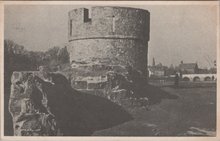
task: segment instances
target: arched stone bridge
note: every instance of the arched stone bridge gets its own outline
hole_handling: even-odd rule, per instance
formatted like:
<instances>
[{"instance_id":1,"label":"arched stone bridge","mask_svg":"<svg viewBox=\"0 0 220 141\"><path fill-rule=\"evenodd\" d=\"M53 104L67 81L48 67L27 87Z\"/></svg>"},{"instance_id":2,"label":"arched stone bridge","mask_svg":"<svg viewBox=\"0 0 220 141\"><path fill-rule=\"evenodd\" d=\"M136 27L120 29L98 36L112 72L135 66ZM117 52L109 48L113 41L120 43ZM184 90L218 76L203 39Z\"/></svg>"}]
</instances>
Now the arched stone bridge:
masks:
<instances>
[{"instance_id":1,"label":"arched stone bridge","mask_svg":"<svg viewBox=\"0 0 220 141\"><path fill-rule=\"evenodd\" d=\"M182 74L182 80L185 81L213 81L217 80L217 75L215 74Z\"/></svg>"}]
</instances>

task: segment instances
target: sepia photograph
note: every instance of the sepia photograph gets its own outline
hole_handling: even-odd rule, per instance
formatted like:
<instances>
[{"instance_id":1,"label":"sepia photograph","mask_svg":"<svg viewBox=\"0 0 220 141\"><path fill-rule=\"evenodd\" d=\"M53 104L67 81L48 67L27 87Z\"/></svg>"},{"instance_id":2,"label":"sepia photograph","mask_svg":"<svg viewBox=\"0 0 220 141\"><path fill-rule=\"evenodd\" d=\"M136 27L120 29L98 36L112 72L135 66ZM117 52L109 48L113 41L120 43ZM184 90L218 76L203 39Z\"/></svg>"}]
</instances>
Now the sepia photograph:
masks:
<instances>
[{"instance_id":1,"label":"sepia photograph","mask_svg":"<svg viewBox=\"0 0 220 141\"><path fill-rule=\"evenodd\" d=\"M2 105L1 116L2 136L6 137L19 136L41 136L79 137L83 136L104 137L217 137L218 108L217 103L217 65L219 46L219 2L182 2L172 2L168 3L162 2L132 2L110 2L100 1L98 2L56 2L52 3L48 2L6 2L2 3L3 11L3 22L2 57L4 65L2 67Z\"/></svg>"}]
</instances>

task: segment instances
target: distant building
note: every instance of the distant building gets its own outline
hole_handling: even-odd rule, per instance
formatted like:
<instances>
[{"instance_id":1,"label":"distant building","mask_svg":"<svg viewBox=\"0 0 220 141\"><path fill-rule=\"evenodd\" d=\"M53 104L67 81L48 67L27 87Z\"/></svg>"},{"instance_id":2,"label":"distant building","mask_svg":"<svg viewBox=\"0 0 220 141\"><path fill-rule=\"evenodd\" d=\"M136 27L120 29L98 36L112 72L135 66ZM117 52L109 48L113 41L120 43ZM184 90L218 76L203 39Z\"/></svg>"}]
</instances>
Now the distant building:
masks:
<instances>
[{"instance_id":1,"label":"distant building","mask_svg":"<svg viewBox=\"0 0 220 141\"><path fill-rule=\"evenodd\" d=\"M154 73L155 76L164 76L165 74L165 70L155 70Z\"/></svg>"},{"instance_id":2,"label":"distant building","mask_svg":"<svg viewBox=\"0 0 220 141\"><path fill-rule=\"evenodd\" d=\"M206 74L210 73L208 69L206 68L201 69L203 68L199 68L198 73L201 74Z\"/></svg>"},{"instance_id":3,"label":"distant building","mask_svg":"<svg viewBox=\"0 0 220 141\"><path fill-rule=\"evenodd\" d=\"M196 63L183 63L183 61L181 61L181 64L179 66L179 70L180 70L182 74L194 74L199 72L198 64Z\"/></svg>"},{"instance_id":4,"label":"distant building","mask_svg":"<svg viewBox=\"0 0 220 141\"><path fill-rule=\"evenodd\" d=\"M167 68L168 67L164 66L160 63L154 66L149 66L148 69L149 73L149 77L161 77L165 76L165 75Z\"/></svg>"},{"instance_id":5,"label":"distant building","mask_svg":"<svg viewBox=\"0 0 220 141\"><path fill-rule=\"evenodd\" d=\"M217 73L217 69L216 60L214 60L214 66L211 68L210 68L209 72L212 73Z\"/></svg>"}]
</instances>

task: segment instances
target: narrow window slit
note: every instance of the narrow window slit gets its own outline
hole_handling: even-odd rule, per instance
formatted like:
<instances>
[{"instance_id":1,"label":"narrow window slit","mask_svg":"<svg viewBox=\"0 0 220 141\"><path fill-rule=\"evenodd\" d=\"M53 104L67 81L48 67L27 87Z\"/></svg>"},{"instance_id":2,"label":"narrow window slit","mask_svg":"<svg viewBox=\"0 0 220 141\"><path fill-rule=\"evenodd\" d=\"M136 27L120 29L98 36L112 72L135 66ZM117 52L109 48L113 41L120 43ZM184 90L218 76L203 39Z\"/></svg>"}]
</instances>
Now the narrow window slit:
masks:
<instances>
[{"instance_id":1,"label":"narrow window slit","mask_svg":"<svg viewBox=\"0 0 220 141\"><path fill-rule=\"evenodd\" d=\"M91 13L89 9L84 8L84 12L83 10L84 14L83 17L84 15L83 19L84 17L84 24L86 22L90 22L91 20Z\"/></svg>"}]
</instances>

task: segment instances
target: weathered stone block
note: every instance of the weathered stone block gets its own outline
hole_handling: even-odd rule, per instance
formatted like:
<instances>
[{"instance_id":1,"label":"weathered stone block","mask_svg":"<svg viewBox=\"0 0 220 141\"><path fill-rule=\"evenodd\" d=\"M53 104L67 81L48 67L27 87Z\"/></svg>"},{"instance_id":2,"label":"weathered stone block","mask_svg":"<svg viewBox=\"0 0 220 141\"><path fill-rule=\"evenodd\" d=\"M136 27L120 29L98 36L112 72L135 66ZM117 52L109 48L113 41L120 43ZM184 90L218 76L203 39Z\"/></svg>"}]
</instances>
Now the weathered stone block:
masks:
<instances>
[{"instance_id":1,"label":"weathered stone block","mask_svg":"<svg viewBox=\"0 0 220 141\"><path fill-rule=\"evenodd\" d=\"M11 114L13 119L14 135L19 136L43 135L57 135L57 131L56 122L54 118L47 110L47 105L43 105L42 101L43 99L43 92L41 85L39 81L37 83L37 79L41 79L42 75L41 77L38 72L15 72L12 74L11 83L12 83L11 87L11 91L9 103L9 110ZM43 111L38 107L40 106L46 111ZM36 99L36 95L38 95L40 99ZM38 91L40 93L35 93ZM39 104L41 105L36 105Z\"/></svg>"},{"instance_id":2,"label":"weathered stone block","mask_svg":"<svg viewBox=\"0 0 220 141\"><path fill-rule=\"evenodd\" d=\"M73 88L76 89L87 89L87 81L74 81L73 79L72 84Z\"/></svg>"},{"instance_id":3,"label":"weathered stone block","mask_svg":"<svg viewBox=\"0 0 220 141\"><path fill-rule=\"evenodd\" d=\"M88 89L104 89L106 84L108 83L102 82L100 83L88 83Z\"/></svg>"}]
</instances>

